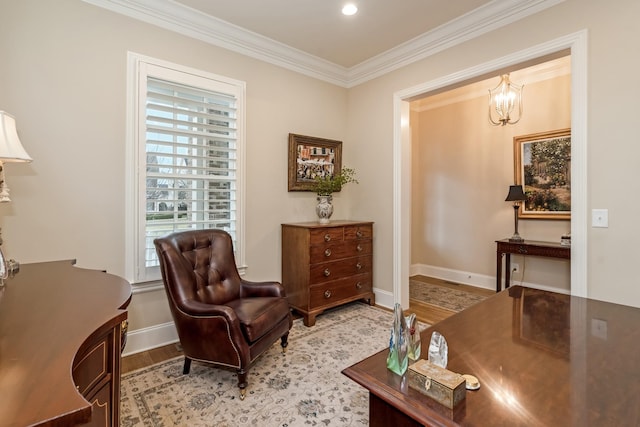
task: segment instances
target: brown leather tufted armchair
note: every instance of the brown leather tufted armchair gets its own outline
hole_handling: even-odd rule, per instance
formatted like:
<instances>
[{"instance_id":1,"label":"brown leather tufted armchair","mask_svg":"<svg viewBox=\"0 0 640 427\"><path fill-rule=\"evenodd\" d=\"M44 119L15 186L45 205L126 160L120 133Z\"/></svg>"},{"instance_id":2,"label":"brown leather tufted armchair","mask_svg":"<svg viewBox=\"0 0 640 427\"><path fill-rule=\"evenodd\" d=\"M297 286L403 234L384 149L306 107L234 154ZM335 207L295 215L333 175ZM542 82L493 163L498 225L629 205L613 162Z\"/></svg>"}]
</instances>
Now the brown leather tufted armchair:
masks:
<instances>
[{"instance_id":1,"label":"brown leather tufted armchair","mask_svg":"<svg viewBox=\"0 0 640 427\"><path fill-rule=\"evenodd\" d=\"M189 374L191 359L213 363L221 367L231 368L237 371L241 400L245 397L247 382L247 371L254 361L280 337L284 354L288 343L288 335L293 321L283 286L276 282L249 282L240 277L236 267L231 237L222 230L209 229L177 232L153 241L160 260L161 272L171 311L185 356L183 374Z\"/></svg>"}]
</instances>

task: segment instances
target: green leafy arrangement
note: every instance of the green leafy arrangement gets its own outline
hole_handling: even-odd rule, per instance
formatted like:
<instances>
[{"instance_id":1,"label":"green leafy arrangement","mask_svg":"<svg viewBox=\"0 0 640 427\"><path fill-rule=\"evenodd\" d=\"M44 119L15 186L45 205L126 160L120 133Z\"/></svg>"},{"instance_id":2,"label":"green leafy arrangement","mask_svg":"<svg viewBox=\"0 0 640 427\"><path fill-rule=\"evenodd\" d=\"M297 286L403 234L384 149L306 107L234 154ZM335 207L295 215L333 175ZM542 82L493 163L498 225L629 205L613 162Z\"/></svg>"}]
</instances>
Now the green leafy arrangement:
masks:
<instances>
[{"instance_id":1,"label":"green leafy arrangement","mask_svg":"<svg viewBox=\"0 0 640 427\"><path fill-rule=\"evenodd\" d=\"M318 196L328 196L335 192L340 191L343 186L348 183L359 183L355 177L355 170L347 167L343 167L340 173L330 176L322 177L318 176L314 179L315 183L313 188Z\"/></svg>"}]
</instances>

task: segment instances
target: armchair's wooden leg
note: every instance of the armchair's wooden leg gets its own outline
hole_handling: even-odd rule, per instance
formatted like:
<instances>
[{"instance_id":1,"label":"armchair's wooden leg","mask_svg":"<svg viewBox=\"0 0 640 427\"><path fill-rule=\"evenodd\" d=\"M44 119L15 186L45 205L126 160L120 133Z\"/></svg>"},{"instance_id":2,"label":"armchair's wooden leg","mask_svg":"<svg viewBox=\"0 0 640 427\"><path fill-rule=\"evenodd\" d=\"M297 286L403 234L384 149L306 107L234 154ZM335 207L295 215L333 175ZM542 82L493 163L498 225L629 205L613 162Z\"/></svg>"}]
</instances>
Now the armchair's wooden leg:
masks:
<instances>
[{"instance_id":1,"label":"armchair's wooden leg","mask_svg":"<svg viewBox=\"0 0 640 427\"><path fill-rule=\"evenodd\" d=\"M240 389L240 400L244 400L246 395L247 381L247 373L244 369L240 369L237 374L238 376L238 386Z\"/></svg>"},{"instance_id":2,"label":"armchair's wooden leg","mask_svg":"<svg viewBox=\"0 0 640 427\"><path fill-rule=\"evenodd\" d=\"M281 337L281 341L282 353L285 354L286 354L288 345L288 337L289 333L287 332L286 334Z\"/></svg>"},{"instance_id":3,"label":"armchair's wooden leg","mask_svg":"<svg viewBox=\"0 0 640 427\"><path fill-rule=\"evenodd\" d=\"M189 373L190 371L191 361L192 360L187 357L185 357L183 369L183 375L185 375Z\"/></svg>"}]
</instances>

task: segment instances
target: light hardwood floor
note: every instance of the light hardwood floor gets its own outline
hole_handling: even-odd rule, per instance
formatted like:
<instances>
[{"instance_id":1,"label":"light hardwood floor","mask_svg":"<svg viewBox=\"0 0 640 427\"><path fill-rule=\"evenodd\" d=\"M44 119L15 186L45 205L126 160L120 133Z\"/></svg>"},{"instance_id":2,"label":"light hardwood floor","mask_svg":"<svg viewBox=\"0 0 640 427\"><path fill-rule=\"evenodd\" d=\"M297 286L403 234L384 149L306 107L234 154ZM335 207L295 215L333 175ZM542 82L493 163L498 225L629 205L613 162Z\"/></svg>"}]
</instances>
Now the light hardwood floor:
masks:
<instances>
[{"instance_id":1,"label":"light hardwood floor","mask_svg":"<svg viewBox=\"0 0 640 427\"><path fill-rule=\"evenodd\" d=\"M123 357L122 362L121 371L123 374L179 356L183 354L179 343L169 345ZM415 313L418 320L432 325L456 313L455 312L438 306L414 299L410 299L410 304L407 313ZM435 284L446 287L457 289L461 289L465 291L482 295L493 295L493 291L488 290L466 285L457 284L424 276L413 276L411 279Z\"/></svg>"},{"instance_id":2,"label":"light hardwood floor","mask_svg":"<svg viewBox=\"0 0 640 427\"><path fill-rule=\"evenodd\" d=\"M456 313L455 311L427 303L427 302L414 299L409 299L409 312L414 312L419 320L432 325L439 322ZM425 276L417 275L410 278L412 280L421 281L453 289L459 289L463 291L480 295L490 296L496 293L490 290L467 285L454 283L440 279L433 278Z\"/></svg>"},{"instance_id":3,"label":"light hardwood floor","mask_svg":"<svg viewBox=\"0 0 640 427\"><path fill-rule=\"evenodd\" d=\"M122 358L121 373L123 374L142 368L182 355L183 354L179 342L161 347L142 352L127 356Z\"/></svg>"}]
</instances>

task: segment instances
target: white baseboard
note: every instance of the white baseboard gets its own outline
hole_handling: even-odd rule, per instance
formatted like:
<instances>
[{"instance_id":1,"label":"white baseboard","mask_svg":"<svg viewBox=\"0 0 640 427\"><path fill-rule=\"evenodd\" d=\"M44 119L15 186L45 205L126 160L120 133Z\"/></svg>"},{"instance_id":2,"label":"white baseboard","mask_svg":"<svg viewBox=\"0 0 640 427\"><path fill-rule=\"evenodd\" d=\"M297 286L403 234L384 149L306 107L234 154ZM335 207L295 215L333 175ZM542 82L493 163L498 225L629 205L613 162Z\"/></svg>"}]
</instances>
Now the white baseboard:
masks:
<instances>
[{"instance_id":1,"label":"white baseboard","mask_svg":"<svg viewBox=\"0 0 640 427\"><path fill-rule=\"evenodd\" d=\"M393 292L383 290L375 288L373 290L375 297L375 304L393 310L394 306L394 297Z\"/></svg>"},{"instance_id":2,"label":"white baseboard","mask_svg":"<svg viewBox=\"0 0 640 427\"><path fill-rule=\"evenodd\" d=\"M486 289L496 290L496 280L495 276L490 276L469 272L450 269L422 264L415 264L410 266L410 276L418 275L422 275L439 279Z\"/></svg>"},{"instance_id":3,"label":"white baseboard","mask_svg":"<svg viewBox=\"0 0 640 427\"><path fill-rule=\"evenodd\" d=\"M156 325L149 327L127 332L127 342L122 356L126 356L177 342L179 341L177 331L173 322L167 322L167 323Z\"/></svg>"},{"instance_id":4,"label":"white baseboard","mask_svg":"<svg viewBox=\"0 0 640 427\"><path fill-rule=\"evenodd\" d=\"M475 273L456 270L421 264L415 264L410 266L410 276L421 275L448 281L492 290L496 290L496 280L495 276L489 276ZM516 284L526 287L559 293L570 294L569 290L533 283L516 281L512 281L512 285Z\"/></svg>"}]
</instances>

